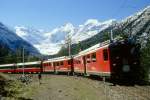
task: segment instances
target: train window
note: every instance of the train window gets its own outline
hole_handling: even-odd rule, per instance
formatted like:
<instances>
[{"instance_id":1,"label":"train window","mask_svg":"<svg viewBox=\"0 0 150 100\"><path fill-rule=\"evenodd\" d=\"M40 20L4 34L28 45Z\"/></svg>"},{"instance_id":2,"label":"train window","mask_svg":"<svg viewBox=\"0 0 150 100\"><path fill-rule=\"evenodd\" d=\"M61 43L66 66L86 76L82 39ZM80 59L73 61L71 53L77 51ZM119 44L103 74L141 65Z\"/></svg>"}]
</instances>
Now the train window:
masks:
<instances>
[{"instance_id":1,"label":"train window","mask_svg":"<svg viewBox=\"0 0 150 100\"><path fill-rule=\"evenodd\" d=\"M39 65L37 64L33 65L29 65L26 67L32 67L30 66L35 67L39 67Z\"/></svg>"},{"instance_id":2,"label":"train window","mask_svg":"<svg viewBox=\"0 0 150 100\"><path fill-rule=\"evenodd\" d=\"M90 55L87 55L87 58L90 58Z\"/></svg>"},{"instance_id":3,"label":"train window","mask_svg":"<svg viewBox=\"0 0 150 100\"><path fill-rule=\"evenodd\" d=\"M1 67L0 69L12 69L14 67L10 66L5 66L7 67Z\"/></svg>"},{"instance_id":4,"label":"train window","mask_svg":"<svg viewBox=\"0 0 150 100\"><path fill-rule=\"evenodd\" d=\"M81 63L80 60L77 60L77 64L80 64Z\"/></svg>"},{"instance_id":5,"label":"train window","mask_svg":"<svg viewBox=\"0 0 150 100\"><path fill-rule=\"evenodd\" d=\"M90 63L90 55L87 55L86 59L87 63Z\"/></svg>"},{"instance_id":6,"label":"train window","mask_svg":"<svg viewBox=\"0 0 150 100\"><path fill-rule=\"evenodd\" d=\"M77 60L77 64L80 64L80 60Z\"/></svg>"},{"instance_id":7,"label":"train window","mask_svg":"<svg viewBox=\"0 0 150 100\"><path fill-rule=\"evenodd\" d=\"M57 62L57 66L59 66L59 62Z\"/></svg>"},{"instance_id":8,"label":"train window","mask_svg":"<svg viewBox=\"0 0 150 100\"><path fill-rule=\"evenodd\" d=\"M81 61L79 59L78 63L81 64Z\"/></svg>"},{"instance_id":9,"label":"train window","mask_svg":"<svg viewBox=\"0 0 150 100\"><path fill-rule=\"evenodd\" d=\"M47 63L45 63L45 66L47 66Z\"/></svg>"},{"instance_id":10,"label":"train window","mask_svg":"<svg viewBox=\"0 0 150 100\"><path fill-rule=\"evenodd\" d=\"M90 59L86 58L88 59L86 59L87 63L90 63Z\"/></svg>"},{"instance_id":11,"label":"train window","mask_svg":"<svg viewBox=\"0 0 150 100\"><path fill-rule=\"evenodd\" d=\"M51 66L51 63L49 63L49 66Z\"/></svg>"},{"instance_id":12,"label":"train window","mask_svg":"<svg viewBox=\"0 0 150 100\"><path fill-rule=\"evenodd\" d=\"M75 63L78 64L78 60L75 60Z\"/></svg>"},{"instance_id":13,"label":"train window","mask_svg":"<svg viewBox=\"0 0 150 100\"><path fill-rule=\"evenodd\" d=\"M61 60L60 65L63 65L63 61L62 62Z\"/></svg>"},{"instance_id":14,"label":"train window","mask_svg":"<svg viewBox=\"0 0 150 100\"><path fill-rule=\"evenodd\" d=\"M108 51L109 50L105 49L103 51L103 57L104 61L107 61L108 59Z\"/></svg>"},{"instance_id":15,"label":"train window","mask_svg":"<svg viewBox=\"0 0 150 100\"><path fill-rule=\"evenodd\" d=\"M92 62L96 62L96 53L93 53L92 56Z\"/></svg>"},{"instance_id":16,"label":"train window","mask_svg":"<svg viewBox=\"0 0 150 100\"><path fill-rule=\"evenodd\" d=\"M56 63L54 61L53 65L56 66Z\"/></svg>"},{"instance_id":17,"label":"train window","mask_svg":"<svg viewBox=\"0 0 150 100\"><path fill-rule=\"evenodd\" d=\"M40 64L36 64L35 67L41 67L41 65Z\"/></svg>"},{"instance_id":18,"label":"train window","mask_svg":"<svg viewBox=\"0 0 150 100\"><path fill-rule=\"evenodd\" d=\"M71 63L71 60L68 60L68 65L72 64Z\"/></svg>"},{"instance_id":19,"label":"train window","mask_svg":"<svg viewBox=\"0 0 150 100\"><path fill-rule=\"evenodd\" d=\"M45 63L43 63L43 66L45 66Z\"/></svg>"}]
</instances>

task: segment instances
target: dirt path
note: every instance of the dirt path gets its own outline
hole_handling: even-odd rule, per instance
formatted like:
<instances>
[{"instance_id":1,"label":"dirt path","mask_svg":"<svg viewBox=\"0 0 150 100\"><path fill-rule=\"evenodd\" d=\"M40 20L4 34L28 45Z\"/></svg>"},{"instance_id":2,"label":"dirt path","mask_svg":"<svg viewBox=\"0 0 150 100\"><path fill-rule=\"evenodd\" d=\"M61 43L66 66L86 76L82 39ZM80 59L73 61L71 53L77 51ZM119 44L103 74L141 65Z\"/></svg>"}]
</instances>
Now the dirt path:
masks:
<instances>
[{"instance_id":1,"label":"dirt path","mask_svg":"<svg viewBox=\"0 0 150 100\"><path fill-rule=\"evenodd\" d=\"M111 86L111 84L106 82L105 84L101 81L89 79L87 78L71 76L61 75L42 75L42 84L40 85L38 81L37 75L34 75L33 78L33 82L25 86L26 90L23 94L19 95L22 96L24 98L28 98L32 100L150 100L150 86L118 86L120 85L115 86Z\"/></svg>"},{"instance_id":2,"label":"dirt path","mask_svg":"<svg viewBox=\"0 0 150 100\"><path fill-rule=\"evenodd\" d=\"M75 77L59 76L47 76L42 80L42 84L40 85L36 83L37 84L39 89L38 90L35 94L34 92L32 99L37 100L69 100L104 100L105 96L103 91L99 91L95 85L99 85L98 84L98 83L93 84L89 83L92 82L88 79L79 78Z\"/></svg>"}]
</instances>

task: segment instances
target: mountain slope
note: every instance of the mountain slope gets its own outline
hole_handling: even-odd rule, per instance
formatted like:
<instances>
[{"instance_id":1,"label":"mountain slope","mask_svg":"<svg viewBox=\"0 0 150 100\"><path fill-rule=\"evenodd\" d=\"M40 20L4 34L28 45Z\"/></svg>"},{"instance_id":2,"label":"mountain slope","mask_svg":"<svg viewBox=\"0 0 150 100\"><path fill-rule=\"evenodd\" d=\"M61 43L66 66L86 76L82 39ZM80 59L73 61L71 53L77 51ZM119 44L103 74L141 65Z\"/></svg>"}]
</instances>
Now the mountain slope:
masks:
<instances>
[{"instance_id":1,"label":"mountain slope","mask_svg":"<svg viewBox=\"0 0 150 100\"><path fill-rule=\"evenodd\" d=\"M24 46L25 51L29 54L31 54L36 55L40 53L30 44L18 36L16 34L3 24L1 22L0 24L0 41L1 45L4 45L8 48L13 52L16 52L17 49L22 49Z\"/></svg>"},{"instance_id":2,"label":"mountain slope","mask_svg":"<svg viewBox=\"0 0 150 100\"><path fill-rule=\"evenodd\" d=\"M142 45L150 36L150 6L147 7L139 12L135 14L132 16L127 17L126 19L121 21L119 25L119 27L118 25L114 32L119 33L117 32L118 30L125 34L129 37L134 37L138 39L138 43L139 41ZM143 44L142 46L144 46Z\"/></svg>"},{"instance_id":3,"label":"mountain slope","mask_svg":"<svg viewBox=\"0 0 150 100\"><path fill-rule=\"evenodd\" d=\"M102 42L106 40L110 39L110 33L112 29L113 31L114 37L121 36L131 37L135 37L136 39L143 47L147 40L148 39L150 39L150 6L149 6L139 12L133 15L128 17L120 22L112 24L108 27L93 36L92 37L82 41L80 43L74 44L73 44L71 48L72 54L75 54L79 52L79 50L83 50L88 48L100 42ZM59 51L58 56L64 55L68 55L68 53L64 51L67 51L67 48L61 47L63 48Z\"/></svg>"}]
</instances>

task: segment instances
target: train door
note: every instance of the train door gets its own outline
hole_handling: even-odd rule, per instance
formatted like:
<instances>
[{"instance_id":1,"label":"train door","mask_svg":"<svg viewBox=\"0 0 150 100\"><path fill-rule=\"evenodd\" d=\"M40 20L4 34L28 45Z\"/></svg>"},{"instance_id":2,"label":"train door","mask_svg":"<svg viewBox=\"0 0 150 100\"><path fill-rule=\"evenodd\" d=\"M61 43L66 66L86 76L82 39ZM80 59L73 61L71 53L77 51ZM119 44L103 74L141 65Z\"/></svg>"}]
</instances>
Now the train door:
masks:
<instances>
[{"instance_id":1,"label":"train door","mask_svg":"<svg viewBox=\"0 0 150 100\"><path fill-rule=\"evenodd\" d=\"M83 56L83 63L84 71L84 75L87 75L87 69L86 62L86 58L87 57Z\"/></svg>"},{"instance_id":2,"label":"train door","mask_svg":"<svg viewBox=\"0 0 150 100\"><path fill-rule=\"evenodd\" d=\"M74 74L74 69L73 58L71 57L70 61L71 59L71 70L70 71L73 76Z\"/></svg>"},{"instance_id":3,"label":"train door","mask_svg":"<svg viewBox=\"0 0 150 100\"><path fill-rule=\"evenodd\" d=\"M13 73L16 73L17 66L16 62L13 67Z\"/></svg>"},{"instance_id":4,"label":"train door","mask_svg":"<svg viewBox=\"0 0 150 100\"><path fill-rule=\"evenodd\" d=\"M41 61L40 68L40 73L44 72L43 71L43 61Z\"/></svg>"},{"instance_id":5,"label":"train door","mask_svg":"<svg viewBox=\"0 0 150 100\"><path fill-rule=\"evenodd\" d=\"M106 49L103 49L102 53L103 51L103 73L105 74L109 74L110 72L110 66L109 55L108 48L104 48Z\"/></svg>"},{"instance_id":6,"label":"train door","mask_svg":"<svg viewBox=\"0 0 150 100\"><path fill-rule=\"evenodd\" d=\"M57 73L56 70L56 62L53 62L54 71L55 75Z\"/></svg>"}]
</instances>

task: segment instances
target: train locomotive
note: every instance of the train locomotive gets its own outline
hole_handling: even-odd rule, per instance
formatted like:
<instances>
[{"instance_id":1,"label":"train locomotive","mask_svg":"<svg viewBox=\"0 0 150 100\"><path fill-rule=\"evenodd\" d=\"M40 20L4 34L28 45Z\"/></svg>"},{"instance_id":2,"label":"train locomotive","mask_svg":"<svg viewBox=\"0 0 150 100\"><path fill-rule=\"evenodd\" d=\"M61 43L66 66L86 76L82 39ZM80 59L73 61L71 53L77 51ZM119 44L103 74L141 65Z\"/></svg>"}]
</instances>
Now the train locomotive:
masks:
<instances>
[{"instance_id":1,"label":"train locomotive","mask_svg":"<svg viewBox=\"0 0 150 100\"><path fill-rule=\"evenodd\" d=\"M49 60L31 62L8 64L0 65L0 72L15 73L22 73L23 71L26 73L40 73L38 72L47 73L51 72L55 73L59 73L61 72L70 74L73 74L94 75L99 76L103 78L108 78L114 81L134 82L138 80L139 79L140 67L140 55L139 51L140 47L139 44L137 44L131 41L126 39L127 40L117 40L112 42L110 41L106 41L102 43L97 44L87 49L82 51L77 54L70 57L65 56L56 58L48 59Z\"/></svg>"},{"instance_id":2,"label":"train locomotive","mask_svg":"<svg viewBox=\"0 0 150 100\"><path fill-rule=\"evenodd\" d=\"M140 65L140 44L136 44L130 40L125 40L117 42L116 42L109 45L110 51L109 50L110 54L110 59L111 77L113 81L122 81L126 83L134 83L139 81L141 76L141 71L142 69Z\"/></svg>"}]
</instances>

